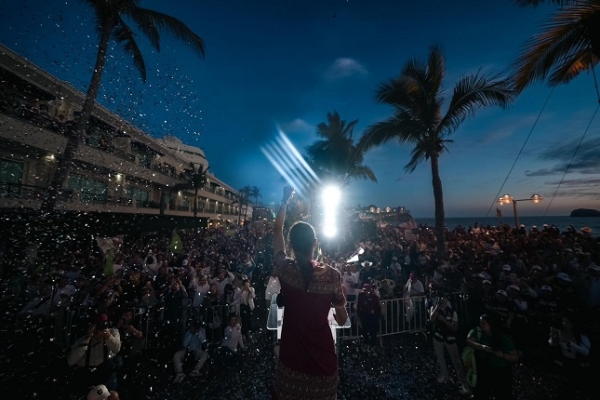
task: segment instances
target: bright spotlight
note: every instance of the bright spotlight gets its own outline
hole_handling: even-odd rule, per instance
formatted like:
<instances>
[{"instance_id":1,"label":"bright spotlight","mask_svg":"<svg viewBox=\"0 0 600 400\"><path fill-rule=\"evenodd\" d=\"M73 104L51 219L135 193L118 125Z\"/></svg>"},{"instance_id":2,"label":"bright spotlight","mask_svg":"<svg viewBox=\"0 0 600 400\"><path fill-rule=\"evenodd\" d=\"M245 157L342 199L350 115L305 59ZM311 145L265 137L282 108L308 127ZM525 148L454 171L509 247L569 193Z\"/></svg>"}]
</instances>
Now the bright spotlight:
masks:
<instances>
[{"instance_id":1,"label":"bright spotlight","mask_svg":"<svg viewBox=\"0 0 600 400\"><path fill-rule=\"evenodd\" d=\"M341 197L341 192L339 188L335 186L328 186L323 189L322 195L323 203L325 208L331 208L336 209Z\"/></svg>"},{"instance_id":2,"label":"bright spotlight","mask_svg":"<svg viewBox=\"0 0 600 400\"><path fill-rule=\"evenodd\" d=\"M323 232L324 236L330 238L336 236L337 232L337 228L333 225L325 225L323 229Z\"/></svg>"},{"instance_id":3,"label":"bright spotlight","mask_svg":"<svg viewBox=\"0 0 600 400\"><path fill-rule=\"evenodd\" d=\"M337 233L336 219L337 219L338 206L341 198L341 192L339 188L335 186L326 186L322 192L323 223L323 234L327 237L334 237Z\"/></svg>"}]
</instances>

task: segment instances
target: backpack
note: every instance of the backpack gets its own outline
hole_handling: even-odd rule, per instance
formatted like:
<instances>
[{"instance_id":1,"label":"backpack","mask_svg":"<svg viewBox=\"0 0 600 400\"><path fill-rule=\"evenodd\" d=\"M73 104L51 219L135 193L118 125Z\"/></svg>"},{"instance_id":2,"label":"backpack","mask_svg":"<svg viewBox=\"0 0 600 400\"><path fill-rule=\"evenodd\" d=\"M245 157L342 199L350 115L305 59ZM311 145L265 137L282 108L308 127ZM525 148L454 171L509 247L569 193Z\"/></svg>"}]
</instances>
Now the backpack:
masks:
<instances>
[{"instance_id":1,"label":"backpack","mask_svg":"<svg viewBox=\"0 0 600 400\"><path fill-rule=\"evenodd\" d=\"M477 370L475 354L475 350L472 348L467 346L463 351L461 356L466 377L469 386L473 388L476 387L477 379ZM482 332L478 326L477 329L477 340L480 340Z\"/></svg>"}]
</instances>

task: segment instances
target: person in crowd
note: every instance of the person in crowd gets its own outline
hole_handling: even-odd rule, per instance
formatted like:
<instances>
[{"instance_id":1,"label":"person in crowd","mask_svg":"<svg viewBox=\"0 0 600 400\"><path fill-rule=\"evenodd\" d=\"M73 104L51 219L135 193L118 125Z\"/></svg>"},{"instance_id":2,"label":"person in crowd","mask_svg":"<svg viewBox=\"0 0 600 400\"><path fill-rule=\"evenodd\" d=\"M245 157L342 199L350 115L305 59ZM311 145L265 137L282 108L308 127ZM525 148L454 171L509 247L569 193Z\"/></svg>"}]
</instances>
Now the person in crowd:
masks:
<instances>
[{"instance_id":1,"label":"person in crowd","mask_svg":"<svg viewBox=\"0 0 600 400\"><path fill-rule=\"evenodd\" d=\"M170 346L179 341L182 335L182 322L181 320L183 312L183 300L187 298L188 294L182 285L181 280L177 278L173 278L169 286L168 290L164 295L164 318L163 333L166 346Z\"/></svg>"},{"instance_id":2,"label":"person in crowd","mask_svg":"<svg viewBox=\"0 0 600 400\"><path fill-rule=\"evenodd\" d=\"M250 334L252 331L252 313L255 307L254 300L256 297L255 293L255 289L250 285L250 281L245 278L242 282L242 288L239 295L239 302L241 322L242 334L248 339L250 338Z\"/></svg>"},{"instance_id":3,"label":"person in crowd","mask_svg":"<svg viewBox=\"0 0 600 400\"><path fill-rule=\"evenodd\" d=\"M422 282L418 278L417 274L414 271L409 274L409 278L403 289L403 296L405 299L405 307L407 311L406 320L411 326L415 327L425 324L424 303L425 289Z\"/></svg>"},{"instance_id":4,"label":"person in crowd","mask_svg":"<svg viewBox=\"0 0 600 400\"><path fill-rule=\"evenodd\" d=\"M273 248L275 256L275 265L272 275L279 278L285 309L279 352L274 381L273 398L280 400L303 398L304 399L318 398L324 400L333 400L337 397L338 375L337 357L328 320L330 308L335 307L334 317L339 325L344 325L347 318L346 305L339 272L326 265L322 265L314 261L313 256L317 247L317 238L313 227L305 222L297 222L290 228L289 239L295 258L287 258L283 233L287 204L293 194L293 189L288 187L284 191L283 201L278 211L274 227Z\"/></svg>"},{"instance_id":5,"label":"person in crowd","mask_svg":"<svg viewBox=\"0 0 600 400\"><path fill-rule=\"evenodd\" d=\"M233 284L228 284L224 286L223 301L227 306L227 310L228 314L232 314L239 315L240 313L240 299L241 289Z\"/></svg>"},{"instance_id":6,"label":"person in crowd","mask_svg":"<svg viewBox=\"0 0 600 400\"><path fill-rule=\"evenodd\" d=\"M345 270L342 276L342 282L344 289L345 287L346 298L348 302L354 302L356 299L360 289L360 280L358 272L356 271L356 267L355 263L347 263L345 266Z\"/></svg>"},{"instance_id":7,"label":"person in crowd","mask_svg":"<svg viewBox=\"0 0 600 400\"><path fill-rule=\"evenodd\" d=\"M200 376L200 371L203 366L209 357L207 352L205 351L206 341L206 332L201 321L197 320L192 322L190 327L185 334L182 345L182 348L173 355L173 362L175 373L174 383L180 383L187 377L183 371L182 364L186 355L192 356L194 358L195 364L192 370L189 374L190 377L196 377Z\"/></svg>"},{"instance_id":8,"label":"person in crowd","mask_svg":"<svg viewBox=\"0 0 600 400\"><path fill-rule=\"evenodd\" d=\"M440 372L437 378L437 383L445 383L448 379L448 374L445 356L445 351L447 351L453 364L461 384L460 392L464 395L470 394L471 391L468 385L456 341L456 333L458 329L458 315L452 308L449 303L448 296L444 293L440 293L437 304L432 310L430 317L433 324L433 345Z\"/></svg>"},{"instance_id":9,"label":"person in crowd","mask_svg":"<svg viewBox=\"0 0 600 400\"><path fill-rule=\"evenodd\" d=\"M363 345L363 351L370 353L376 354L377 340L381 315L381 305L378 297L370 284L365 284L360 292L359 292L357 300L357 313L359 324L361 328L364 340Z\"/></svg>"},{"instance_id":10,"label":"person in crowd","mask_svg":"<svg viewBox=\"0 0 600 400\"><path fill-rule=\"evenodd\" d=\"M591 372L590 356L591 346L590 339L578 329L567 315L562 315L560 322L560 327L551 329L550 337L548 343L552 346L558 346L560 350L560 354L554 361L560 367L564 379L571 385L573 389L581 393L587 399L591 399L593 394L592 384L590 386Z\"/></svg>"},{"instance_id":11,"label":"person in crowd","mask_svg":"<svg viewBox=\"0 0 600 400\"><path fill-rule=\"evenodd\" d=\"M96 383L101 382L110 390L117 390L117 372L120 368L122 361L118 355L121 349L121 341L118 329L110 327L108 316L105 314L99 314L95 323L89 326L86 334L75 341L68 357L68 365L74 368L75 373L74 383L76 387L90 387Z\"/></svg>"},{"instance_id":12,"label":"person in crowd","mask_svg":"<svg viewBox=\"0 0 600 400\"><path fill-rule=\"evenodd\" d=\"M239 351L244 351L245 349L244 339L242 334L241 327L235 314L231 314L229 318L229 323L224 331L224 336L223 340L221 344L221 349L226 357L237 356Z\"/></svg>"},{"instance_id":13,"label":"person in crowd","mask_svg":"<svg viewBox=\"0 0 600 400\"><path fill-rule=\"evenodd\" d=\"M373 266L373 262L369 260L364 260L361 264L363 268L359 272L359 277L361 285L368 284L371 280L375 280L379 275L377 270Z\"/></svg>"},{"instance_id":14,"label":"person in crowd","mask_svg":"<svg viewBox=\"0 0 600 400\"><path fill-rule=\"evenodd\" d=\"M203 275L198 276L195 270L192 277L190 284L190 288L193 294L191 306L195 308L201 307L203 305L205 296L209 292L210 288L207 277Z\"/></svg>"},{"instance_id":15,"label":"person in crowd","mask_svg":"<svg viewBox=\"0 0 600 400\"><path fill-rule=\"evenodd\" d=\"M485 314L480 317L479 326L471 330L467 337L467 345L473 348L475 352L477 371L477 382L473 392L475 400L486 399L504 400L513 398L512 391L513 383L512 370L511 366L519 360L517 349L509 337L500 330L493 314Z\"/></svg>"},{"instance_id":16,"label":"person in crowd","mask_svg":"<svg viewBox=\"0 0 600 400\"><path fill-rule=\"evenodd\" d=\"M504 330L504 332L509 332L510 329L515 317L515 307L514 303L509 300L508 293L504 290L500 289L495 292L494 297L488 306L490 313L495 314L496 320L499 324L499 328Z\"/></svg>"},{"instance_id":17,"label":"person in crowd","mask_svg":"<svg viewBox=\"0 0 600 400\"><path fill-rule=\"evenodd\" d=\"M216 276L209 280L209 284L216 284L219 293L225 293L225 286L229 284L233 285L235 279L235 275L231 272L225 270L221 263L221 268L219 268Z\"/></svg>"},{"instance_id":18,"label":"person in crowd","mask_svg":"<svg viewBox=\"0 0 600 400\"><path fill-rule=\"evenodd\" d=\"M402 281L402 265L398 260L397 256L393 256L391 260L391 262L389 266L389 269L391 273L391 279L398 283Z\"/></svg>"},{"instance_id":19,"label":"person in crowd","mask_svg":"<svg viewBox=\"0 0 600 400\"><path fill-rule=\"evenodd\" d=\"M115 327L119 330L119 334L121 339L121 349L120 354L126 363L130 360L136 357L141 353L144 343L144 336L141 327L137 327L133 320L133 315L134 311L130 309L124 309Z\"/></svg>"}]
</instances>

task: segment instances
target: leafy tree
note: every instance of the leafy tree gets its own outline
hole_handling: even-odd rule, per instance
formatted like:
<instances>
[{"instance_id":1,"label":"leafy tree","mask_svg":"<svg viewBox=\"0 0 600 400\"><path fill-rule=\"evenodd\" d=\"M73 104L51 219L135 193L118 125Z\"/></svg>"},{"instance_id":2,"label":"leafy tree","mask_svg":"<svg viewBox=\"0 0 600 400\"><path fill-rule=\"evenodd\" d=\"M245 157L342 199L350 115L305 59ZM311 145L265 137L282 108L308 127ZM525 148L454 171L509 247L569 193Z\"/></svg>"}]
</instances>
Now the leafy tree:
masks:
<instances>
[{"instance_id":1,"label":"leafy tree","mask_svg":"<svg viewBox=\"0 0 600 400\"><path fill-rule=\"evenodd\" d=\"M48 194L42 206L43 211L50 212L55 209L58 194L61 190L67 177L79 145L79 141L85 135L94 107L99 90L103 71L107 57L108 48L111 41L121 44L124 51L132 56L134 66L140 72L142 79L146 81L146 66L136 40L136 34L130 27L128 22L133 22L141 33L148 38L153 48L160 52L160 34L165 31L170 32L177 39L187 44L200 55L204 56L204 44L202 39L192 31L181 21L168 15L140 7L141 0L82 0L89 6L94 14L99 41L95 65L91 79L81 111L69 133L68 141L64 152L58 163L57 169L50 184Z\"/></svg>"},{"instance_id":2,"label":"leafy tree","mask_svg":"<svg viewBox=\"0 0 600 400\"><path fill-rule=\"evenodd\" d=\"M549 84L553 86L570 82L583 71L593 69L600 59L600 0L519 0L515 2L522 6L536 6L543 3L554 3L562 6L543 26L541 32L530 39L525 45L519 57L512 65L513 77L516 89L520 91L533 82L547 80Z\"/></svg>"},{"instance_id":3,"label":"leafy tree","mask_svg":"<svg viewBox=\"0 0 600 400\"><path fill-rule=\"evenodd\" d=\"M258 204L258 198L262 196L260 192L260 190L257 186L253 186L248 189L250 189L248 195L250 197L254 197L255 199L255 204Z\"/></svg>"},{"instance_id":4,"label":"leafy tree","mask_svg":"<svg viewBox=\"0 0 600 400\"><path fill-rule=\"evenodd\" d=\"M204 169L204 166L200 164L197 168L192 162L189 168L184 171L184 176L188 183L181 185L175 185L176 190L182 190L189 189L194 190L194 195L193 216L196 217L198 208L197 205L197 201L198 191L204 188L208 180L207 175L209 168Z\"/></svg>"},{"instance_id":5,"label":"leafy tree","mask_svg":"<svg viewBox=\"0 0 600 400\"><path fill-rule=\"evenodd\" d=\"M341 119L337 112L327 113L327 122L318 123L316 134L321 138L310 145L306 149L308 163L312 166L316 173L323 179L329 178L346 186L353 179L368 179L372 181L377 182L376 176L370 168L362 164L364 159L363 152L354 145L353 134L354 127L358 123L358 119L348 123Z\"/></svg>"},{"instance_id":6,"label":"leafy tree","mask_svg":"<svg viewBox=\"0 0 600 400\"><path fill-rule=\"evenodd\" d=\"M430 160L435 209L437 250L440 257L446 257L445 213L442 183L439 170L439 158L446 149L447 144L453 142L447 138L457 130L462 122L480 108L493 105L507 107L513 99L514 93L507 81L484 76L479 73L462 77L456 84L445 113L442 112L445 96L443 85L446 71L445 60L442 50L438 47L432 46L426 61L415 59L408 61L401 71L400 75L380 85L376 93L377 102L392 106L394 111L392 116L367 128L357 147L365 151L393 140L412 147L412 157L405 167L406 172L413 172L422 161Z\"/></svg>"},{"instance_id":7,"label":"leafy tree","mask_svg":"<svg viewBox=\"0 0 600 400\"><path fill-rule=\"evenodd\" d=\"M246 186L238 190L239 194L239 199L233 202L233 204L239 204L238 225L240 224L242 210L244 210L244 216L245 216L244 220L245 222L248 209L249 200L252 190L250 186Z\"/></svg>"}]
</instances>

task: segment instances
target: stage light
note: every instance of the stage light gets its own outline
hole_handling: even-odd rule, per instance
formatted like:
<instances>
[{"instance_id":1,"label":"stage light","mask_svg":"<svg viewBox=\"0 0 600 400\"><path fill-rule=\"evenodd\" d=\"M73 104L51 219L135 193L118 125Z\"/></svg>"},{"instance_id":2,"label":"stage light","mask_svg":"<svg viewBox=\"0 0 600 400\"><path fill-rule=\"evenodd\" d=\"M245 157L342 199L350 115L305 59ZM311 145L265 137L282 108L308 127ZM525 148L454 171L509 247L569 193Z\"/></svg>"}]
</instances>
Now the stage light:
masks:
<instances>
[{"instance_id":1,"label":"stage light","mask_svg":"<svg viewBox=\"0 0 600 400\"><path fill-rule=\"evenodd\" d=\"M336 236L337 234L336 218L341 197L341 191L337 186L330 185L332 186L326 186L322 191L323 226L323 235L330 238Z\"/></svg>"}]
</instances>

